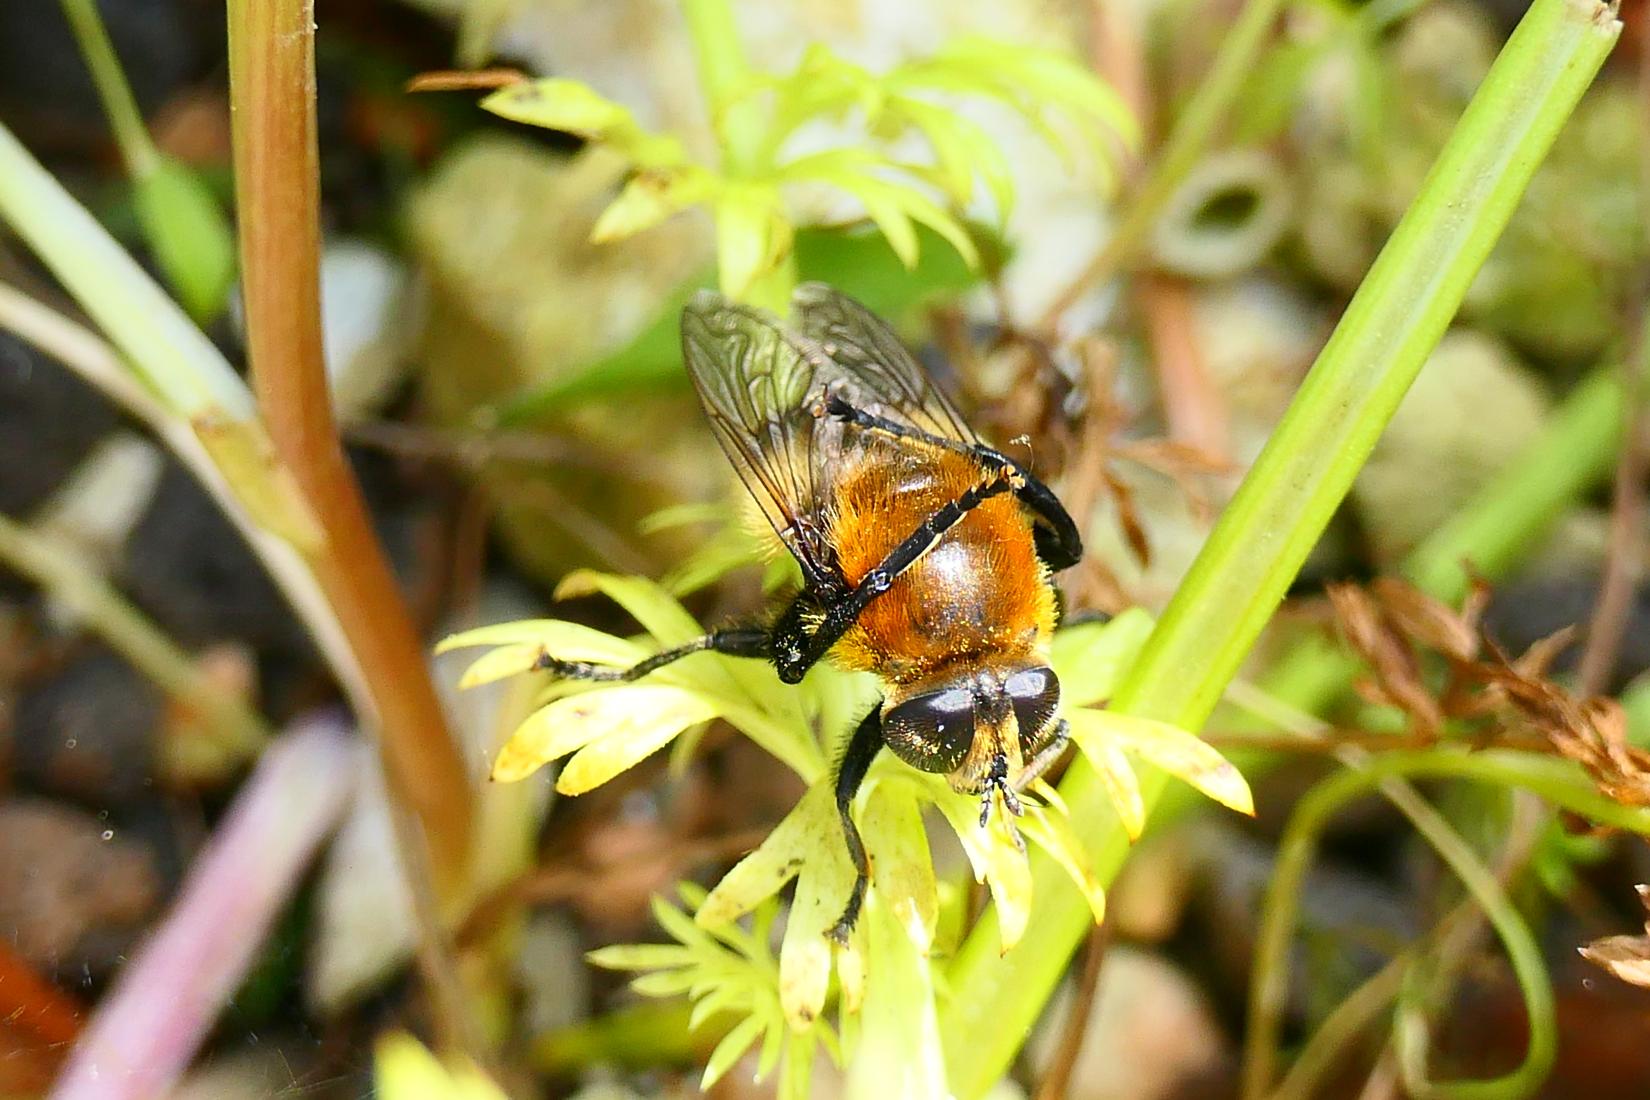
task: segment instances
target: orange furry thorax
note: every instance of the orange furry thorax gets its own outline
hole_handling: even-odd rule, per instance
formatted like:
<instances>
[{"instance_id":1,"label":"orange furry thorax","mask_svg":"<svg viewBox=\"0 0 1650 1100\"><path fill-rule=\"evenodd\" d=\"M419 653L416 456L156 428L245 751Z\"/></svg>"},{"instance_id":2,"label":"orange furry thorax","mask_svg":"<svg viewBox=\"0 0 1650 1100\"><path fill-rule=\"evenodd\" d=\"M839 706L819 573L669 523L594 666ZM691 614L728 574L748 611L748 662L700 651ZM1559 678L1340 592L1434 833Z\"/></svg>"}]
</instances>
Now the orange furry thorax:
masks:
<instances>
[{"instance_id":1,"label":"orange furry thorax","mask_svg":"<svg viewBox=\"0 0 1650 1100\"><path fill-rule=\"evenodd\" d=\"M1017 500L1006 494L986 500L965 517L866 608L831 653L839 665L873 673L893 684L907 684L929 678L948 665L965 660L1027 658L1044 650L1054 627L1055 607L1051 580L1036 551L1031 520ZM846 581L857 583L935 512L987 476L976 459L937 447L861 447L845 457L827 508L829 538Z\"/></svg>"}]
</instances>

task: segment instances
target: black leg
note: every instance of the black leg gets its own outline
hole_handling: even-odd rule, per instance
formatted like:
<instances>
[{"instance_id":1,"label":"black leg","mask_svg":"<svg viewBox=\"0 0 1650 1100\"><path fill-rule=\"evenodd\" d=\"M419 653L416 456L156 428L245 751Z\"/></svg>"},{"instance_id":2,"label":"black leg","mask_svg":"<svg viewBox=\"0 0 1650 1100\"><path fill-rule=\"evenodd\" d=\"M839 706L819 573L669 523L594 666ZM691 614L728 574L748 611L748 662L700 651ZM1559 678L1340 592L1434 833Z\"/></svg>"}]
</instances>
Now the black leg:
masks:
<instances>
[{"instance_id":1,"label":"black leg","mask_svg":"<svg viewBox=\"0 0 1650 1100\"><path fill-rule=\"evenodd\" d=\"M565 678L601 682L629 682L637 680L657 669L694 653L712 651L732 656L767 659L772 653L770 631L764 627L743 627L718 630L692 641L649 657L626 669L617 669L584 662L558 660L547 653L541 654L534 666Z\"/></svg>"},{"instance_id":2,"label":"black leg","mask_svg":"<svg viewBox=\"0 0 1650 1100\"><path fill-rule=\"evenodd\" d=\"M1018 463L990 447L940 437L858 409L834 395L827 398L823 410L825 414L866 431L886 435L892 438L919 441L928 445L968 455L988 466L1009 466L1020 481L1013 487L1017 497L1041 522L1034 532L1038 553L1051 570L1058 572L1077 563L1082 555L1082 540L1076 524L1053 492Z\"/></svg>"},{"instance_id":3,"label":"black leg","mask_svg":"<svg viewBox=\"0 0 1650 1100\"><path fill-rule=\"evenodd\" d=\"M937 510L851 589L826 601L811 599L787 612L776 626L773 639L774 661L782 682L799 683L808 668L821 659L858 618L861 612L974 508L993 496L1016 489L1020 478L1010 466L999 466L989 479L969 489Z\"/></svg>"},{"instance_id":4,"label":"black leg","mask_svg":"<svg viewBox=\"0 0 1650 1100\"><path fill-rule=\"evenodd\" d=\"M859 832L851 814L851 804L873 761L883 745L879 704L862 721L853 734L843 756L837 775L835 798L844 833L845 842L856 872L856 878L843 913L829 933L830 939L845 945L857 921L869 881L870 870L868 857Z\"/></svg>"}]
</instances>

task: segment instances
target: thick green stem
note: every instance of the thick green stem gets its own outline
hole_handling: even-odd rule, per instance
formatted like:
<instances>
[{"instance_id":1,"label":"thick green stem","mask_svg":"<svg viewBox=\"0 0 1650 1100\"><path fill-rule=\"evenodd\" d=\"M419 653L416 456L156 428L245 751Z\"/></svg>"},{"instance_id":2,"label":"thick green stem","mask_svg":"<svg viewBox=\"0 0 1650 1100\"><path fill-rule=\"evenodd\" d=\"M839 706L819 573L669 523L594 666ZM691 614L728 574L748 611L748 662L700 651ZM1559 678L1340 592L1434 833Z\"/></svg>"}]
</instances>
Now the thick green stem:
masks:
<instances>
[{"instance_id":1,"label":"thick green stem","mask_svg":"<svg viewBox=\"0 0 1650 1100\"><path fill-rule=\"evenodd\" d=\"M1442 334L1540 161L1620 33L1612 8L1579 0L1536 0L1503 50L1262 454L1229 505L1116 698L1115 710L1200 728L1275 608L1424 361ZM952 1090L961 1097L979 1096L1005 1072L1090 924L1086 905L1045 859L1034 870L1038 903L1022 945L999 958L995 922L989 915L970 934L951 970L951 997L942 1020ZM1087 839L1097 875L1109 881L1125 860L1129 845L1094 772L1078 760L1060 789L1076 821L1095 823ZM1143 794L1154 803L1165 785L1160 773L1142 776Z\"/></svg>"}]
</instances>

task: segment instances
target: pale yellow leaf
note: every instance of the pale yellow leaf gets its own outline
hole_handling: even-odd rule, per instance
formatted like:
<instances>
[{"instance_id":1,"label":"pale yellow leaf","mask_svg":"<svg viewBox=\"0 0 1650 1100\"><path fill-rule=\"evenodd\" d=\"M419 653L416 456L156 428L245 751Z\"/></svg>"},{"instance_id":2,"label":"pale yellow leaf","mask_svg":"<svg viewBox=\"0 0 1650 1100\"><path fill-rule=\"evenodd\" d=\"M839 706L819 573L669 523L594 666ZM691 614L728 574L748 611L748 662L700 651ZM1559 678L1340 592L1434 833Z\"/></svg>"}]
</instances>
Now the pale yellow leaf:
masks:
<instances>
[{"instance_id":1,"label":"pale yellow leaf","mask_svg":"<svg viewBox=\"0 0 1650 1100\"><path fill-rule=\"evenodd\" d=\"M1218 802L1247 815L1254 814L1252 794L1241 773L1213 747L1191 734L1171 724L1112 712L1081 709L1067 713L1075 738L1081 725L1086 737L1109 738L1122 747L1183 780Z\"/></svg>"},{"instance_id":2,"label":"pale yellow leaf","mask_svg":"<svg viewBox=\"0 0 1650 1100\"><path fill-rule=\"evenodd\" d=\"M1092 865L1080 840L1072 829L1069 819L1062 812L1030 805L1026 817L1021 819L1020 827L1024 835L1036 843L1065 870L1084 895L1096 923L1103 923L1106 911L1106 897L1103 885L1093 871Z\"/></svg>"},{"instance_id":3,"label":"pale yellow leaf","mask_svg":"<svg viewBox=\"0 0 1650 1100\"><path fill-rule=\"evenodd\" d=\"M719 711L714 702L697 693L684 693L686 698L670 709L657 711L650 717L644 711L635 720L622 723L611 732L589 743L573 755L557 778L556 790L563 795L576 796L600 786L633 766L662 747L684 730L717 716ZM575 702L580 696L567 701Z\"/></svg>"},{"instance_id":4,"label":"pale yellow leaf","mask_svg":"<svg viewBox=\"0 0 1650 1100\"><path fill-rule=\"evenodd\" d=\"M602 738L631 736L641 731L669 730L659 745L685 728L716 716L716 707L701 694L674 686L640 683L584 693L556 700L527 717L501 749L493 765L492 778L501 781L515 781L531 774L545 763L578 750Z\"/></svg>"}]
</instances>

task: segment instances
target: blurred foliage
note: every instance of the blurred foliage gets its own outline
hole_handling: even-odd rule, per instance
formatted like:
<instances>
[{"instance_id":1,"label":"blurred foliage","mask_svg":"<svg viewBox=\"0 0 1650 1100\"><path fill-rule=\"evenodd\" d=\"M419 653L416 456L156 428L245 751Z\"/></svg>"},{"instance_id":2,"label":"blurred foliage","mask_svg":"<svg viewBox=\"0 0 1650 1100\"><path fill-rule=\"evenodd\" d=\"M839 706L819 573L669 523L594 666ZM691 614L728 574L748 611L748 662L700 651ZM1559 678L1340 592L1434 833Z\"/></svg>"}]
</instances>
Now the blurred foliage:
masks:
<instances>
[{"instance_id":1,"label":"blurred foliage","mask_svg":"<svg viewBox=\"0 0 1650 1100\"><path fill-rule=\"evenodd\" d=\"M987 131L945 101L982 98L1006 106L1063 152L1083 140L1102 164L1112 161L1134 141L1133 120L1114 93L1074 60L1055 52L1009 43L968 38L952 41L933 56L876 75L821 46L811 47L796 70L784 75L740 73L724 88L706 73L721 148L718 164L695 162L679 138L644 130L628 110L575 81L550 77L505 87L489 96L483 106L509 119L573 134L618 152L634 172L592 228L593 241L616 240L649 229L692 207L707 207L715 214L719 285L725 294L783 311L795 278L795 236L800 218L787 198L790 191L823 188L863 210L907 269L917 266L922 250L919 226L944 239L971 268L981 261L976 241L952 210L967 207L983 184L1002 219L1013 203L1013 190L1006 159ZM701 43L701 53L738 54L737 42ZM831 130L851 120L856 124L845 140L831 140ZM929 156L911 160L909 138L926 145ZM1071 125L1061 130L1047 120L1055 112L1066 114ZM804 148L808 138L825 148Z\"/></svg>"}]
</instances>

